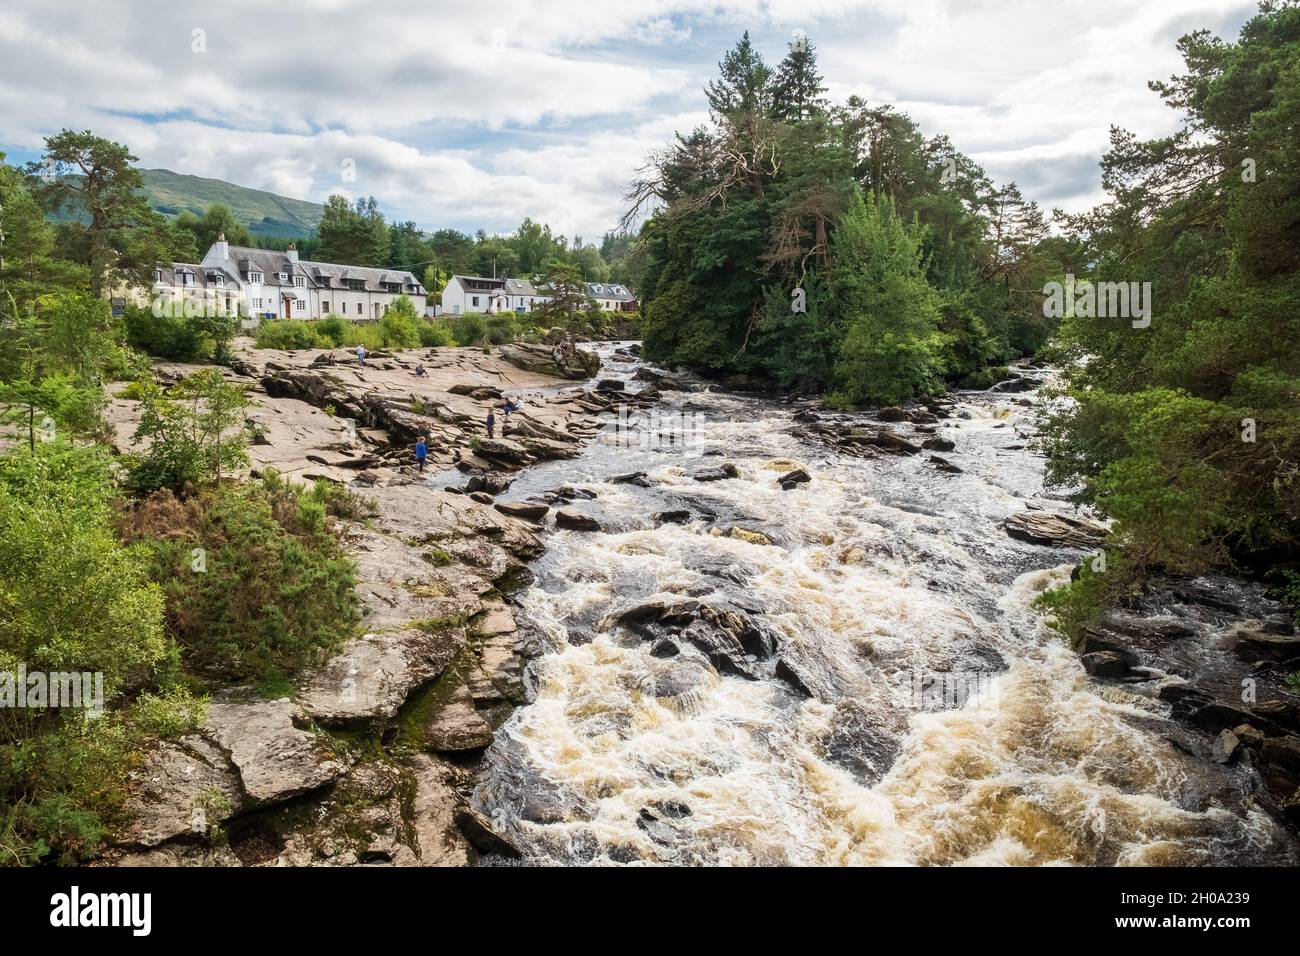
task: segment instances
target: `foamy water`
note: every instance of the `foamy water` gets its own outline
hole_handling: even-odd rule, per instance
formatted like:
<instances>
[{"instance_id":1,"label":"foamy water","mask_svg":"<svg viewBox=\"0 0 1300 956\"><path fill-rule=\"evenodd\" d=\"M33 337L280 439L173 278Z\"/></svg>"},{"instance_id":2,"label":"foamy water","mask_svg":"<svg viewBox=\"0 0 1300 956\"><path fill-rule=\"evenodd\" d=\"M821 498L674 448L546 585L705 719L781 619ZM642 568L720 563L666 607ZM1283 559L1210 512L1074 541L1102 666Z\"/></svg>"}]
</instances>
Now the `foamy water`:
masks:
<instances>
[{"instance_id":1,"label":"foamy water","mask_svg":"<svg viewBox=\"0 0 1300 956\"><path fill-rule=\"evenodd\" d=\"M529 862L725 864L1035 864L1177 864L1268 861L1287 851L1270 820L1216 809L1217 772L1183 756L1161 733L1161 704L1089 682L1075 655L1044 629L1030 603L1043 589L1065 580L1079 553L1031 546L1007 538L1000 521L1043 492L1041 460L1024 447L1030 412L1012 397L971 396L938 430L958 447L942 454L965 471L942 475L922 456L852 459L806 438L787 405L734 396L665 392L665 407L703 416L702 442L686 452L592 444L582 458L538 467L521 476L507 497L517 501L562 484L593 490L599 497L567 506L601 520L605 533L553 532L534 567L538 582L521 596L521 621L545 650L528 668L533 701L512 714L487 752L473 800L521 845ZM817 696L803 696L773 673L772 661L750 661L760 680L719 674L683 640L675 657L651 656L652 643L605 620L612 613L645 599L686 597L743 609L776 636L783 656L797 661ZM697 483L691 473L725 461L737 465L739 478ZM814 481L784 492L773 479L797 465ZM775 544L765 545L715 533L736 526L765 533ZM691 509L691 522L654 527L653 512ZM634 469L648 472L651 489L606 480ZM956 699L942 699L945 680L960 687Z\"/></svg>"}]
</instances>

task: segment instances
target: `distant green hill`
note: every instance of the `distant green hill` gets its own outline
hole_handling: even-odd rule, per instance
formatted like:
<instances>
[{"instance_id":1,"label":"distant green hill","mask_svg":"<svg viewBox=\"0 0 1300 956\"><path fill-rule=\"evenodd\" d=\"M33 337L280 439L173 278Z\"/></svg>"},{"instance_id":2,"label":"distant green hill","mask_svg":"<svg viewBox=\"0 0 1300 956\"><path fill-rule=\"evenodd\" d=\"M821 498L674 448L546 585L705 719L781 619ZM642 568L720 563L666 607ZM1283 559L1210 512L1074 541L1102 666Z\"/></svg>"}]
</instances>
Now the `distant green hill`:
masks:
<instances>
[{"instance_id":1,"label":"distant green hill","mask_svg":"<svg viewBox=\"0 0 1300 956\"><path fill-rule=\"evenodd\" d=\"M226 205L235 217L246 225L252 235L303 238L313 233L322 218L324 207L320 204L285 197L219 180L177 173L163 169L141 169L151 206L164 215L173 217L187 210L201 217L209 206L220 203Z\"/></svg>"}]
</instances>

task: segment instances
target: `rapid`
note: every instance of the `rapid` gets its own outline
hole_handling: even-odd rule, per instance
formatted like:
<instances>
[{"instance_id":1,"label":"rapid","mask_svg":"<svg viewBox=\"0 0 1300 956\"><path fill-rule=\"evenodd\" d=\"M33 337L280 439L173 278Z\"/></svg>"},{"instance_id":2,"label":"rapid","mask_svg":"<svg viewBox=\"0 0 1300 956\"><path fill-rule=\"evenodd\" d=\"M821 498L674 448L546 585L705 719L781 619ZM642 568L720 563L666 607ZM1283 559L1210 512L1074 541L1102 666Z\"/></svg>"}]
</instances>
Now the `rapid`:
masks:
<instances>
[{"instance_id":1,"label":"rapid","mask_svg":"<svg viewBox=\"0 0 1300 956\"><path fill-rule=\"evenodd\" d=\"M859 457L816 439L797 418L801 405L717 391L666 391L631 442L613 424L576 459L542 464L521 474L504 499L527 500L565 485L577 495L563 508L596 518L602 531L550 530L531 585L516 596L533 657L527 669L528 700L500 728L480 767L472 801L535 863L738 865L1171 865L1281 861L1283 838L1264 811L1230 813L1213 798L1225 781L1166 739L1165 706L1153 698L1089 680L1075 653L1047 629L1031 601L1066 578L1084 552L1027 544L1005 534L1002 519L1037 503L1061 507L1044 488L1043 461L1034 451L1032 396L963 392L935 433L956 443L943 457L962 471L940 471L928 455ZM684 600L727 609L761 629L778 653L746 656L739 673L721 670L670 625L649 639L618 617L644 602ZM691 441L654 441L654 433L684 421ZM783 491L776 478L801 467L813 480ZM734 464L737 477L697 482L695 473ZM628 376L639 364L612 365L608 346L602 375ZM655 514L689 511L686 520L656 520ZM639 471L646 480L611 482Z\"/></svg>"}]
</instances>

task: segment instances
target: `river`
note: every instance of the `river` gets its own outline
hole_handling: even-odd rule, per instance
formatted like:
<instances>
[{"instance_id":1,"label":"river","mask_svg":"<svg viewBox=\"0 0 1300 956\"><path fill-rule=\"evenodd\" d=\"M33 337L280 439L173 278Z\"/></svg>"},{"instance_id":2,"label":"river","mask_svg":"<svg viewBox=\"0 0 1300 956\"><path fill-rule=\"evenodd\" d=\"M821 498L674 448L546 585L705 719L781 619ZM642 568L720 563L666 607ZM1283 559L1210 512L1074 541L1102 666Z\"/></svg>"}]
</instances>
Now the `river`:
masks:
<instances>
[{"instance_id":1,"label":"river","mask_svg":"<svg viewBox=\"0 0 1300 956\"><path fill-rule=\"evenodd\" d=\"M1230 812L1214 798L1225 772L1187 756L1167 740L1164 705L1139 693L1089 680L1074 653L1046 629L1030 602L1044 589L1066 579L1082 552L1030 545L1007 537L1002 519L1044 499L1043 460L1031 450L1032 410L1022 396L964 393L936 433L956 443L944 456L963 471L940 472L926 455L856 458L810 436L790 403L720 392L664 391L658 428L686 421L694 442L631 447L608 434L577 457L524 471L503 498L521 501L564 485L594 495L563 506L599 520L602 532L550 530L531 586L518 595L521 625L535 653L526 673L530 699L500 729L481 766L472 801L523 849L526 862L776 865L905 864L1119 865L1278 862L1288 853L1273 821L1261 811ZM654 600L700 602L756 623L780 651L741 660L743 674L719 672L690 640L669 627L651 640L614 620L622 610ZM695 472L733 463L737 477L701 483ZM798 466L813 480L783 491L775 478ZM628 377L637 364L613 364L606 346L602 374ZM656 523L655 513L685 510L688 521ZM609 479L637 470L651 487Z\"/></svg>"}]
</instances>

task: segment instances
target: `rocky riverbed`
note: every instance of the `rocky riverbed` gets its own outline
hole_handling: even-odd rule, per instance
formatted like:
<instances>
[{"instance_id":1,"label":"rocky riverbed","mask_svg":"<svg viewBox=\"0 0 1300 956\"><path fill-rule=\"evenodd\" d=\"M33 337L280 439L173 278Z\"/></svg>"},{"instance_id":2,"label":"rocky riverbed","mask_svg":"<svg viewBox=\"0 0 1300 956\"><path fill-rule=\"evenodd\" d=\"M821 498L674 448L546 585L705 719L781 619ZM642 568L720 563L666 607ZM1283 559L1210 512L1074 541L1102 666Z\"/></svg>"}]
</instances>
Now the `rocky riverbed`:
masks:
<instances>
[{"instance_id":1,"label":"rocky riverbed","mask_svg":"<svg viewBox=\"0 0 1300 956\"><path fill-rule=\"evenodd\" d=\"M480 851L512 852L464 799L472 762L523 694L519 638L509 596L527 576L526 562L543 551L537 526L549 507L493 506L521 467L577 455L613 403L653 401L653 389L635 399L606 382L601 389L585 386L600 364L588 351L557 357L549 347L509 346L491 351L448 348L371 354L363 367L344 350L287 353L254 350L243 342L226 377L246 386L255 404L249 411L251 474L274 468L291 480L347 482L374 503L372 517L342 524L341 535L355 562L365 630L322 665L298 676L294 697L267 701L240 687L218 693L198 734L153 748L134 773L131 797L109 861L121 864L266 865L464 865ZM118 394L109 409L120 452L138 450L132 438L139 415L138 403ZM420 434L430 436L427 471L418 471L411 446ZM161 363L155 373L162 382L175 381L196 368ZM497 411L497 437L488 440L482 423L490 407ZM523 403L521 411L501 416L505 395Z\"/></svg>"},{"instance_id":2,"label":"rocky riverbed","mask_svg":"<svg viewBox=\"0 0 1300 956\"><path fill-rule=\"evenodd\" d=\"M520 858L531 863L1295 863L1300 725L1288 674L1299 665L1288 612L1252 584L1214 577L1156 582L1089 629L1073 650L1047 631L1030 601L1098 550L1107 528L1044 487L1032 429L1034 369L1009 386L864 415L719 391L641 362L627 343L557 364L549 347L420 350L371 356L363 369L345 352L240 352L230 373L254 392L252 470L273 467L297 480L344 480L376 502L375 516L343 527L366 607L365 632L299 681L293 698L267 702L237 688L218 696L200 734L153 750L139 770L116 862L212 865L455 865ZM525 406L485 442L481 419L508 394ZM409 448L417 433L431 435L429 471L418 473ZM133 402L112 405L123 451L133 428ZM189 370L160 365L164 381Z\"/></svg>"}]
</instances>

